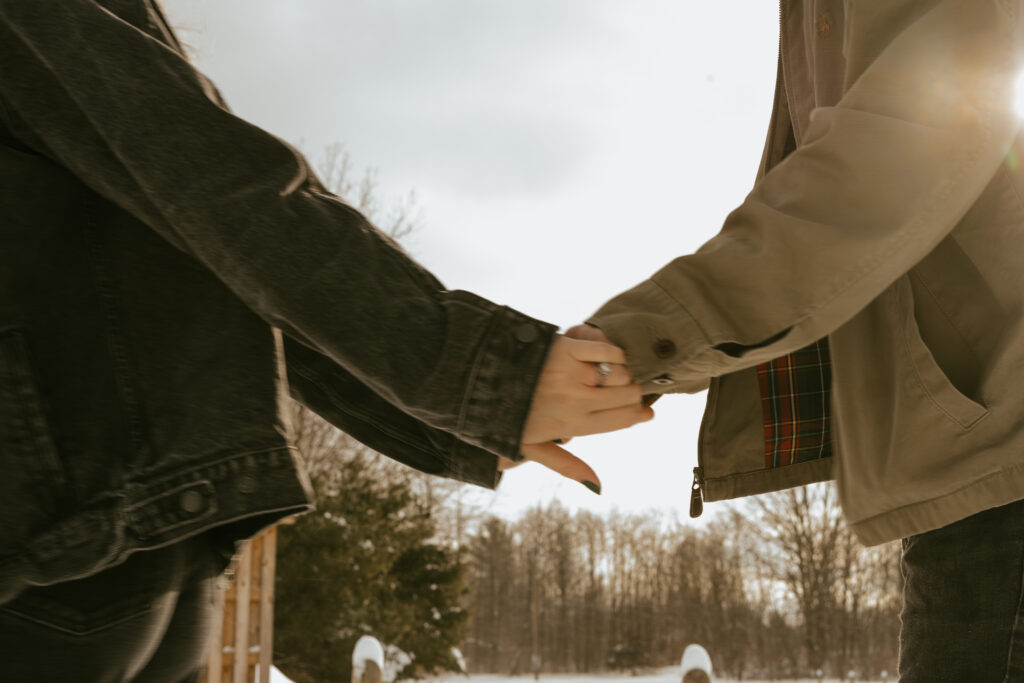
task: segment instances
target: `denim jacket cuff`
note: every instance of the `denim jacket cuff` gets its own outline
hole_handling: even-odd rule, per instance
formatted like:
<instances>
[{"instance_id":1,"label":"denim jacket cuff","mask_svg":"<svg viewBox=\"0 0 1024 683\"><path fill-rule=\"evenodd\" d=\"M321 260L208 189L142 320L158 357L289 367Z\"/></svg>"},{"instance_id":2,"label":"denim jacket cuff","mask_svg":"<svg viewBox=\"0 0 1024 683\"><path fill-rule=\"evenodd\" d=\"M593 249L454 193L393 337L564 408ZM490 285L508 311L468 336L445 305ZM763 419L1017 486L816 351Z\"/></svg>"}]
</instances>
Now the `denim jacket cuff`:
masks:
<instances>
[{"instance_id":1,"label":"denim jacket cuff","mask_svg":"<svg viewBox=\"0 0 1024 683\"><path fill-rule=\"evenodd\" d=\"M502 472L498 470L498 456L492 453L456 440L450 452L450 477L459 481L477 485L491 490L496 489L502 478Z\"/></svg>"},{"instance_id":2,"label":"denim jacket cuff","mask_svg":"<svg viewBox=\"0 0 1024 683\"><path fill-rule=\"evenodd\" d=\"M475 361L465 393L457 431L458 438L471 444L476 444L496 455L517 461L522 458L519 451L521 437L538 380L557 328L505 307L497 308L489 330Z\"/></svg>"}]
</instances>

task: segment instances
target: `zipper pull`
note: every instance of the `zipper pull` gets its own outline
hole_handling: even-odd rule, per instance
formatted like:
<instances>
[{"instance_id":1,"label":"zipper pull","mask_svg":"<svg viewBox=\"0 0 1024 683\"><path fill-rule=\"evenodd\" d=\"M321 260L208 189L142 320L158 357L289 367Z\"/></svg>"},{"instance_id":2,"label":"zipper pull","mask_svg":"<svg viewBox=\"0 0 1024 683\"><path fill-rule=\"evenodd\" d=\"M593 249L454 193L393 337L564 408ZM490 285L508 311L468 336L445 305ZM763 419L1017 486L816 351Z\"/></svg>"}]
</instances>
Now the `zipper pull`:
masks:
<instances>
[{"instance_id":1,"label":"zipper pull","mask_svg":"<svg viewBox=\"0 0 1024 683\"><path fill-rule=\"evenodd\" d=\"M690 514L690 518L697 518L701 516L703 511L703 503L701 487L701 478L703 473L701 467L694 467L694 478L691 491Z\"/></svg>"}]
</instances>

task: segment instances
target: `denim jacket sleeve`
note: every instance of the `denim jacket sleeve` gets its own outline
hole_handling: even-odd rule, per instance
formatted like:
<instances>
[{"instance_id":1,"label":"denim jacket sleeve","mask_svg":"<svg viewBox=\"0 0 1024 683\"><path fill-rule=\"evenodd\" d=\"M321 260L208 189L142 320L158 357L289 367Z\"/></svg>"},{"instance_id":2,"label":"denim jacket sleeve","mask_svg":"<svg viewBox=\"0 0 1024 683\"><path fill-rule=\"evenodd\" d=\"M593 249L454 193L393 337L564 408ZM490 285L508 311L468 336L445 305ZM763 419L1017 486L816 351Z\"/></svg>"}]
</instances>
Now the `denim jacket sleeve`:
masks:
<instances>
[{"instance_id":1,"label":"denim jacket sleeve","mask_svg":"<svg viewBox=\"0 0 1024 683\"><path fill-rule=\"evenodd\" d=\"M91 0L0 0L0 105L7 124L22 143L66 167L95 192L127 210L175 246L200 261L267 322L337 364L353 381L431 430L443 430L460 442L515 460L532 395L554 333L554 327L464 291L449 291L348 204L323 190L301 156L282 141L235 116L219 103L215 90L176 49Z\"/></svg>"},{"instance_id":2,"label":"denim jacket sleeve","mask_svg":"<svg viewBox=\"0 0 1024 683\"><path fill-rule=\"evenodd\" d=\"M332 424L371 448L420 471L494 489L500 481L501 474L497 469L497 455L463 442L450 433L429 426L397 409L327 357L286 337L284 343L289 385L294 398Z\"/></svg>"}]
</instances>

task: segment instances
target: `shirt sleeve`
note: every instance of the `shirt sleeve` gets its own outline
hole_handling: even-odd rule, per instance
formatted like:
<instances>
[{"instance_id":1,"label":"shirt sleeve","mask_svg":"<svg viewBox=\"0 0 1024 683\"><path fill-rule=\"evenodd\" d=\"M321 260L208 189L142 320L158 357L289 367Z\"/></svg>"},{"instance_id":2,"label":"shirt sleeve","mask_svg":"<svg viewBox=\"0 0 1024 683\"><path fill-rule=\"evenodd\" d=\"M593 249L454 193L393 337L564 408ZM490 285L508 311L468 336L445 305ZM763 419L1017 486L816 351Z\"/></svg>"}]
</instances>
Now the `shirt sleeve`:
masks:
<instances>
[{"instance_id":1,"label":"shirt sleeve","mask_svg":"<svg viewBox=\"0 0 1024 683\"><path fill-rule=\"evenodd\" d=\"M1020 126L1012 104L1022 57L1017 2L994 0L931 0L927 1L859 0L846 3L845 87L837 105L814 109L799 148L760 179L744 202L728 216L720 233L693 254L676 258L643 283L609 301L590 320L625 350L636 379L644 382L665 375L656 390L695 391L706 387L708 378L740 370L795 351L830 333L856 314L931 251L950 232L982 192L1003 160Z\"/></svg>"},{"instance_id":2,"label":"shirt sleeve","mask_svg":"<svg viewBox=\"0 0 1024 683\"><path fill-rule=\"evenodd\" d=\"M211 85L177 50L91 0L0 0L0 104L4 121L21 143L61 164L99 195L121 206L168 241L203 264L267 322L333 360L365 386L417 420L499 455L518 459L519 440L537 380L556 328L466 292L450 291L348 205L323 190L300 155L283 142L232 114L220 104Z\"/></svg>"}]
</instances>

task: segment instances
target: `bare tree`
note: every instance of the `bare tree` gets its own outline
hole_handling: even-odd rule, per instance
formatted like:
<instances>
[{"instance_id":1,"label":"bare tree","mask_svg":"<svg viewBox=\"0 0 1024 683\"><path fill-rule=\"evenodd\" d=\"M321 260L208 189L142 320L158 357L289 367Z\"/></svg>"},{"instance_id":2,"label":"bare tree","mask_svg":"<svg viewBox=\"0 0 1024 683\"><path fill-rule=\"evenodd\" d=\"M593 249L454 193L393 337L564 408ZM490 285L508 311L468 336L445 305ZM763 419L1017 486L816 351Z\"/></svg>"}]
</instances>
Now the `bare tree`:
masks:
<instances>
[{"instance_id":1,"label":"bare tree","mask_svg":"<svg viewBox=\"0 0 1024 683\"><path fill-rule=\"evenodd\" d=\"M622 669L673 664L689 642L705 644L716 656L716 667L730 676L792 677L817 668L867 671L893 670L899 598L898 559L893 547L862 549L839 521L833 494L817 489L776 496L698 530L658 514L598 516L588 512L569 513L558 504L534 508L514 522L488 521L470 538L475 571L473 640L466 645L474 672L528 672L532 653L541 656L545 670L594 671L610 666ZM812 628L825 631L816 642L807 635Z\"/></svg>"},{"instance_id":2,"label":"bare tree","mask_svg":"<svg viewBox=\"0 0 1024 683\"><path fill-rule=\"evenodd\" d=\"M877 661L878 653L869 660L865 651L868 635L864 631L865 609L893 623L898 609L899 587L893 576L892 561L881 561L894 555L894 545L872 550L862 547L844 522L833 484L826 483L755 497L745 507L747 528L758 541L757 556L768 576L786 588L794 599L803 633L806 661L810 669L830 669L842 676L853 666L868 667L868 661Z\"/></svg>"},{"instance_id":3,"label":"bare tree","mask_svg":"<svg viewBox=\"0 0 1024 683\"><path fill-rule=\"evenodd\" d=\"M752 512L752 528L761 542L762 560L773 577L783 582L795 598L802 620L808 665L813 669L824 668L832 645L836 601L835 588L839 571L839 550L845 530L840 510L835 502L833 486L819 485L792 489L753 498L748 505L748 511Z\"/></svg>"}]
</instances>

